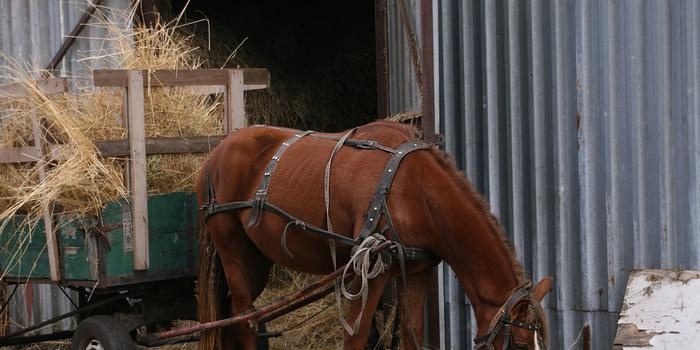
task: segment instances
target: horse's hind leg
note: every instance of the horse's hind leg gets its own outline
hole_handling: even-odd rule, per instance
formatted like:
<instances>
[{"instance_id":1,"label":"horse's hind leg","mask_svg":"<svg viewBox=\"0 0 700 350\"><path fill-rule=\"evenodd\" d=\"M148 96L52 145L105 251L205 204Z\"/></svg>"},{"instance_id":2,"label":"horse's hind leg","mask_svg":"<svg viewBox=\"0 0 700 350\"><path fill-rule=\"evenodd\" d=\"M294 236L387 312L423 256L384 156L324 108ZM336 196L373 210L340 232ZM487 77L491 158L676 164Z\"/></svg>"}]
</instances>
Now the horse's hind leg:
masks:
<instances>
[{"instance_id":1,"label":"horse's hind leg","mask_svg":"<svg viewBox=\"0 0 700 350\"><path fill-rule=\"evenodd\" d=\"M232 215L219 215L211 218L209 227L217 227L216 231L211 231L212 239L221 260L230 294L231 302L231 315L238 315L253 308L253 302L263 290L266 284L272 264L270 260L261 253L248 237L241 223ZM225 330L223 336L224 346L230 348L237 343L245 350L255 350L257 333L255 325L248 323L240 323L232 326Z\"/></svg>"},{"instance_id":2,"label":"horse's hind leg","mask_svg":"<svg viewBox=\"0 0 700 350\"><path fill-rule=\"evenodd\" d=\"M404 287L402 281L398 280L399 292L399 319L401 326L401 345L402 349L421 349L423 340L424 306L431 275L433 269L429 269L406 277L406 286Z\"/></svg>"}]
</instances>

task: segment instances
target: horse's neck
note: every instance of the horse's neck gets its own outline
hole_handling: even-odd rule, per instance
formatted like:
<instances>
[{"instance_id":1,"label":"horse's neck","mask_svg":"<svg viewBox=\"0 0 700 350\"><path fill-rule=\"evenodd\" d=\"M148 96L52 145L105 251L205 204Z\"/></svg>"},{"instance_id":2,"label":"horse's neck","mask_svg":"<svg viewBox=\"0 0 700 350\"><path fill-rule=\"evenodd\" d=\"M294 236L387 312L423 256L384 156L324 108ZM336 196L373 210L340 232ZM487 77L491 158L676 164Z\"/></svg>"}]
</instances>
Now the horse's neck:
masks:
<instances>
[{"instance_id":1,"label":"horse's neck","mask_svg":"<svg viewBox=\"0 0 700 350\"><path fill-rule=\"evenodd\" d=\"M448 203L444 201L436 203L442 219L436 221L441 223L440 232L444 235L443 258L454 270L474 308L476 318L481 328L484 323L488 323L496 312L498 308L508 297L510 292L517 287L519 280L513 264L512 258L497 228L491 221L490 216L472 193L461 189L462 195L455 200Z\"/></svg>"}]
</instances>

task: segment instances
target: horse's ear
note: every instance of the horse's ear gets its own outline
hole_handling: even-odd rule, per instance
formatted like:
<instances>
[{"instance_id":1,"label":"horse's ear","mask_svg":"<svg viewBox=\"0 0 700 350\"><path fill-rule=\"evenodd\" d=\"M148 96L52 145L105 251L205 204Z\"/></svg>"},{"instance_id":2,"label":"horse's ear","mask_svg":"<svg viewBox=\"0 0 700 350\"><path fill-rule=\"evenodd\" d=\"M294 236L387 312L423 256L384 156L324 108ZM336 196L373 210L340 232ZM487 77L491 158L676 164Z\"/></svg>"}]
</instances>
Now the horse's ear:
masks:
<instances>
[{"instance_id":1,"label":"horse's ear","mask_svg":"<svg viewBox=\"0 0 700 350\"><path fill-rule=\"evenodd\" d=\"M537 300L541 302L544 297L552 288L553 278L549 276L542 278L534 287L532 294Z\"/></svg>"}]
</instances>

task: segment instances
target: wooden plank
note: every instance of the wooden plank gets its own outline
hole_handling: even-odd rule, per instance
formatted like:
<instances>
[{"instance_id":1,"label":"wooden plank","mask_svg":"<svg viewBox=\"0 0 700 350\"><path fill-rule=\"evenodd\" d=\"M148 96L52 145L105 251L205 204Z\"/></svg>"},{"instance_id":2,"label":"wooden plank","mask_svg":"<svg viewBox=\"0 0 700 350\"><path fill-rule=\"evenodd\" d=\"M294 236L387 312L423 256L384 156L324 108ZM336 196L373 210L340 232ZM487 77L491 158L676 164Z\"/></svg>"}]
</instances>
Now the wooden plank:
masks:
<instances>
[{"instance_id":1,"label":"wooden plank","mask_svg":"<svg viewBox=\"0 0 700 350\"><path fill-rule=\"evenodd\" d=\"M27 147L7 148L0 149L0 163L23 163L34 162L38 160L41 156L40 149L34 146L25 146Z\"/></svg>"},{"instance_id":2,"label":"wooden plank","mask_svg":"<svg viewBox=\"0 0 700 350\"><path fill-rule=\"evenodd\" d=\"M127 85L127 107L128 131L130 150L130 175L129 180L131 187L132 226L134 239L134 270L140 271L149 269L148 211L147 204L147 170L145 140L144 100L143 77L140 71L129 71Z\"/></svg>"},{"instance_id":3,"label":"wooden plank","mask_svg":"<svg viewBox=\"0 0 700 350\"><path fill-rule=\"evenodd\" d=\"M141 71L144 86L149 86L153 87L162 86L193 86L224 85L228 85L228 72L233 71L240 71L243 75L243 82L248 90L263 88L269 86L270 78L269 72L265 69L256 69L209 69L187 70L158 70L151 72L150 78L146 70ZM126 87L127 83L127 70L95 70L93 73L93 85L99 87Z\"/></svg>"},{"instance_id":4,"label":"wooden plank","mask_svg":"<svg viewBox=\"0 0 700 350\"><path fill-rule=\"evenodd\" d=\"M61 275L59 255L59 250L51 205L45 202L42 207L47 248L50 276L51 281L61 281ZM32 116L32 128L35 147L40 151L42 161L46 146L43 137L39 118L36 116ZM40 163L38 166L38 176L39 182L43 182L45 179L45 164Z\"/></svg>"},{"instance_id":5,"label":"wooden plank","mask_svg":"<svg viewBox=\"0 0 700 350\"><path fill-rule=\"evenodd\" d=\"M225 135L213 135L209 136L167 137L146 138L146 154L176 154L199 153L208 153L220 143L224 139ZM27 146L26 147L10 148L0 149L0 164L5 163L30 163L35 162L42 157L41 152L36 146ZM104 157L125 157L130 155L129 140L123 139L121 140L101 140L93 141L101 156ZM64 145L49 145L47 152L44 155L46 161L59 160L63 158L62 153ZM128 178L128 172L125 177Z\"/></svg>"},{"instance_id":6,"label":"wooden plank","mask_svg":"<svg viewBox=\"0 0 700 350\"><path fill-rule=\"evenodd\" d=\"M225 135L214 135L212 136L167 137L150 138L146 138L146 154L171 154L194 153L208 153L222 141ZM94 142L102 157L115 157L128 156L130 153L128 139L118 140L94 141Z\"/></svg>"},{"instance_id":7,"label":"wooden plank","mask_svg":"<svg viewBox=\"0 0 700 350\"><path fill-rule=\"evenodd\" d=\"M39 80L35 81L38 90L47 95L62 93L68 91L68 82L66 78L52 78L54 79ZM19 82L0 86L0 98L4 98L21 97L31 95L34 90L27 86L28 83Z\"/></svg>"},{"instance_id":8,"label":"wooden plank","mask_svg":"<svg viewBox=\"0 0 700 350\"><path fill-rule=\"evenodd\" d=\"M233 130L245 127L247 124L245 113L245 106L244 81L242 72L233 70L229 71L228 83L226 90L226 112L225 119L226 134L230 134Z\"/></svg>"},{"instance_id":9,"label":"wooden plank","mask_svg":"<svg viewBox=\"0 0 700 350\"><path fill-rule=\"evenodd\" d=\"M270 72L266 69L239 69L234 71L243 71L243 85L245 90L251 90L264 89L270 87Z\"/></svg>"}]
</instances>

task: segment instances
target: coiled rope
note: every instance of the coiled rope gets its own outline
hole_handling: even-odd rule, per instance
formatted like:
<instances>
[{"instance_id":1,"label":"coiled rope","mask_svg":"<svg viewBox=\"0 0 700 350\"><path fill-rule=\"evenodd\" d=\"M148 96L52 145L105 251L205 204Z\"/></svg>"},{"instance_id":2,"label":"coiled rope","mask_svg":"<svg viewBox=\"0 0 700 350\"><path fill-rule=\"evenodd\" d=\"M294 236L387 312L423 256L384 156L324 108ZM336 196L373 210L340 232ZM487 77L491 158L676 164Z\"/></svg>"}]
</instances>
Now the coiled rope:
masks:
<instances>
[{"instance_id":1,"label":"coiled rope","mask_svg":"<svg viewBox=\"0 0 700 350\"><path fill-rule=\"evenodd\" d=\"M351 336L357 333L365 308L369 291L368 280L378 276L386 271L391 265L392 259L390 254L372 254L372 250L387 241L386 237L378 233L376 233L363 240L352 255L343 272L342 278L340 278L340 291L336 287L336 297L340 308L341 295L351 301L356 300L361 298L361 310L351 326L346 318L340 317L341 323L345 329ZM345 281L351 266L355 274L360 277L361 283L360 289L354 293L350 291Z\"/></svg>"}]
</instances>

